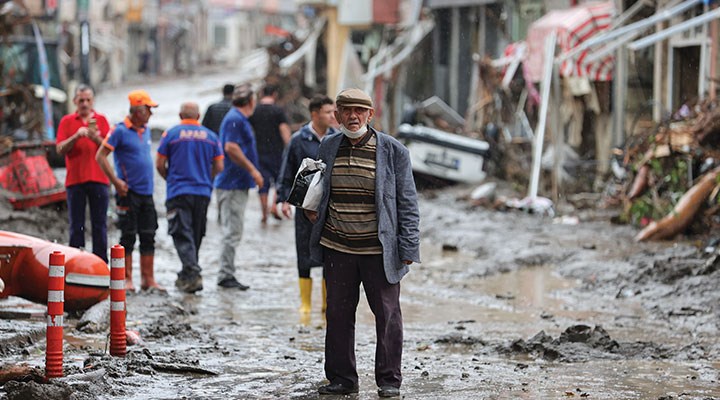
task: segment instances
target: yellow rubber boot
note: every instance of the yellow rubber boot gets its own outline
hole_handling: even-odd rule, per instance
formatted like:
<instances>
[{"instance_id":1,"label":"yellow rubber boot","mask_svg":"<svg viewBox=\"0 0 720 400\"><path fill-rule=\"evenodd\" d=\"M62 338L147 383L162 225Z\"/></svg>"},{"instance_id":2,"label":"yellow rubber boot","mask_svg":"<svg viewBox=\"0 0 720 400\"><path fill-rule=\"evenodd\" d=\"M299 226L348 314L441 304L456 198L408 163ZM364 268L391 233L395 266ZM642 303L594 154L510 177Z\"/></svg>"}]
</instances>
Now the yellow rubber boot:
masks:
<instances>
[{"instance_id":1,"label":"yellow rubber boot","mask_svg":"<svg viewBox=\"0 0 720 400\"><path fill-rule=\"evenodd\" d=\"M312 283L312 278L299 278L299 285L300 291L301 305L299 310L301 313L308 314L311 312L311 305Z\"/></svg>"},{"instance_id":2,"label":"yellow rubber boot","mask_svg":"<svg viewBox=\"0 0 720 400\"><path fill-rule=\"evenodd\" d=\"M322 311L324 314L327 308L327 296L326 281L324 278L322 281Z\"/></svg>"}]
</instances>

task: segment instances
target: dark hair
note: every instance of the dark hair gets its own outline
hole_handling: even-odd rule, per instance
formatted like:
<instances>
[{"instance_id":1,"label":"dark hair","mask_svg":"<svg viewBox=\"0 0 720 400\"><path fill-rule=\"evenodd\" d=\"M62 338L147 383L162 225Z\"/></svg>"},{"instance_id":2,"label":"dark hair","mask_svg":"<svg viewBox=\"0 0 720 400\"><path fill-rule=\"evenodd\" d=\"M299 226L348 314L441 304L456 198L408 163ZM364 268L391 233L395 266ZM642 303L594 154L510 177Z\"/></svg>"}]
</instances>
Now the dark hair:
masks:
<instances>
[{"instance_id":1,"label":"dark hair","mask_svg":"<svg viewBox=\"0 0 720 400\"><path fill-rule=\"evenodd\" d=\"M233 94L234 88L235 86L232 84L228 83L223 86L222 92L224 96L229 96Z\"/></svg>"},{"instance_id":2,"label":"dark hair","mask_svg":"<svg viewBox=\"0 0 720 400\"><path fill-rule=\"evenodd\" d=\"M268 84L262 90L262 95L263 97L267 96L271 96L277 93L278 92L278 88L274 85Z\"/></svg>"},{"instance_id":3,"label":"dark hair","mask_svg":"<svg viewBox=\"0 0 720 400\"><path fill-rule=\"evenodd\" d=\"M242 84L234 87L232 97L232 105L238 107L242 107L247 105L251 103L254 93L250 85L248 84Z\"/></svg>"},{"instance_id":4,"label":"dark hair","mask_svg":"<svg viewBox=\"0 0 720 400\"><path fill-rule=\"evenodd\" d=\"M75 90L75 96L76 96L80 93L85 91L89 91L94 95L95 94L93 88L89 85L82 83L78 85Z\"/></svg>"},{"instance_id":5,"label":"dark hair","mask_svg":"<svg viewBox=\"0 0 720 400\"><path fill-rule=\"evenodd\" d=\"M314 95L310 101L309 106L309 110L312 114L313 111L318 111L325 105L335 105L332 99L325 95Z\"/></svg>"}]
</instances>

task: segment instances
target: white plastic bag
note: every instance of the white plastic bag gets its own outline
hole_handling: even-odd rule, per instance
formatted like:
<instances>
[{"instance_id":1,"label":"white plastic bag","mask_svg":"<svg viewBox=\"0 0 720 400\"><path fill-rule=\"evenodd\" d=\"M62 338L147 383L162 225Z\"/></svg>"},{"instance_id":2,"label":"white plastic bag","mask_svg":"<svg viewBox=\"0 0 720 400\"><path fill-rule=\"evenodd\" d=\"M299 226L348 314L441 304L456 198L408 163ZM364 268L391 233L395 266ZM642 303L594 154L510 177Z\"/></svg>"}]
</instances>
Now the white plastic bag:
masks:
<instances>
[{"instance_id":1,"label":"white plastic bag","mask_svg":"<svg viewBox=\"0 0 720 400\"><path fill-rule=\"evenodd\" d=\"M288 198L288 202L300 208L316 211L323 195L322 180L322 175L325 169L325 164L320 160L314 160L310 158L304 158L296 174L290 194Z\"/></svg>"}]
</instances>

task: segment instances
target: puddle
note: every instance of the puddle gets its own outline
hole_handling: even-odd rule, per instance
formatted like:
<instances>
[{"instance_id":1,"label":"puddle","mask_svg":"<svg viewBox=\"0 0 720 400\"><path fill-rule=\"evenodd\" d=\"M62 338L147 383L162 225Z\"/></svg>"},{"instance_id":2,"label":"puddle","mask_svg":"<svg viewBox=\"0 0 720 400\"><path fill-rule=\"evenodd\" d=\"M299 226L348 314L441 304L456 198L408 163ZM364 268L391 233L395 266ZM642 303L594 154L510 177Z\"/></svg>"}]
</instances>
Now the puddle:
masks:
<instances>
[{"instance_id":1,"label":"puddle","mask_svg":"<svg viewBox=\"0 0 720 400\"><path fill-rule=\"evenodd\" d=\"M423 251L424 263L409 275L403 283L404 317L406 322L428 322L428 315L435 323L452 321L473 320L484 323L502 322L511 323L520 323L546 316L562 316L583 319L591 318L598 312L590 311L569 311L562 292L579 286L579 281L564 278L555 273L552 266L541 266L517 269L509 272L485 276L471 269L477 264L476 255L466 252L443 250L441 245L424 244ZM426 273L434 271L457 271L449 274L433 273L432 286L428 289Z\"/></svg>"}]
</instances>

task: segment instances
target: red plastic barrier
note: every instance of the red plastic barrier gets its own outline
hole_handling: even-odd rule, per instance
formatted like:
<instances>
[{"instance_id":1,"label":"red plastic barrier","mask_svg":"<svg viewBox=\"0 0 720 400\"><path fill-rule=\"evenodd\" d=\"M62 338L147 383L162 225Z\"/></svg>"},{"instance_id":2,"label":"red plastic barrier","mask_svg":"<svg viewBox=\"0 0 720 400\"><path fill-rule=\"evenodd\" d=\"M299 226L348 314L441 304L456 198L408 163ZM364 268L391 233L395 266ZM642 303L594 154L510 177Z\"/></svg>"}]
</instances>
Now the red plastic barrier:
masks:
<instances>
[{"instance_id":1,"label":"red plastic barrier","mask_svg":"<svg viewBox=\"0 0 720 400\"><path fill-rule=\"evenodd\" d=\"M62 252L56 251L49 255L49 270L47 313L46 348L46 377L50 378L63 377L63 329L64 297L65 257Z\"/></svg>"},{"instance_id":2,"label":"red plastic barrier","mask_svg":"<svg viewBox=\"0 0 720 400\"><path fill-rule=\"evenodd\" d=\"M110 327L110 352L111 356L124 357L126 354L127 341L126 336L126 315L125 268L125 250L123 246L119 245L114 245L111 249L111 267L110 296L111 300Z\"/></svg>"}]
</instances>

